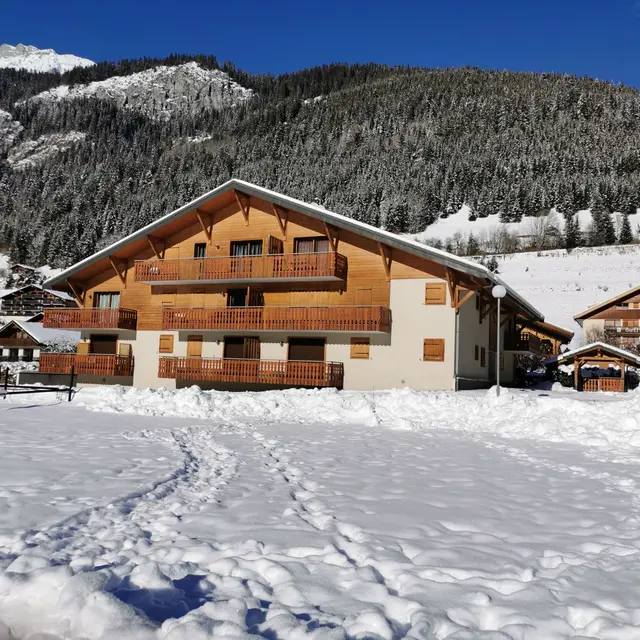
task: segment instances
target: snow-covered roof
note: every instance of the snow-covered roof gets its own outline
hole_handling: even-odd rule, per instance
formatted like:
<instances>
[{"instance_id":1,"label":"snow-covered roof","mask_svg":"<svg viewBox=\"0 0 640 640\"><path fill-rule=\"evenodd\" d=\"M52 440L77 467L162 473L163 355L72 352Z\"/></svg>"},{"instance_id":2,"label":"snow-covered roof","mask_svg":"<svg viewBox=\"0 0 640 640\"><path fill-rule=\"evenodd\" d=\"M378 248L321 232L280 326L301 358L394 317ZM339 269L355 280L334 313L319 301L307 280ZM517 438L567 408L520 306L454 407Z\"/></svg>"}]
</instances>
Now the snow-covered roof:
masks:
<instances>
[{"instance_id":1,"label":"snow-covered roof","mask_svg":"<svg viewBox=\"0 0 640 640\"><path fill-rule=\"evenodd\" d=\"M8 289L0 289L0 299L5 297L16 292L21 291L27 288L32 287L40 289L57 297L61 299L69 300L73 300L72 296L65 292L51 289L44 289L42 286L34 284L28 284L18 288Z\"/></svg>"},{"instance_id":2,"label":"snow-covered roof","mask_svg":"<svg viewBox=\"0 0 640 640\"><path fill-rule=\"evenodd\" d=\"M584 353L588 353L594 350L599 349L610 354L613 354L630 361L640 364L640 356L636 354L602 342L595 342L569 351L567 351L559 355L548 359L546 362L550 364L555 363L559 364L568 360L570 360Z\"/></svg>"},{"instance_id":3,"label":"snow-covered roof","mask_svg":"<svg viewBox=\"0 0 640 640\"><path fill-rule=\"evenodd\" d=\"M61 341L71 342L75 341L79 342L81 338L81 332L58 329L45 328L42 323L30 322L23 320L18 320L12 319L0 328L0 332L12 324L17 326L29 335L36 341L41 344L56 342Z\"/></svg>"},{"instance_id":4,"label":"snow-covered roof","mask_svg":"<svg viewBox=\"0 0 640 640\"><path fill-rule=\"evenodd\" d=\"M505 286L509 297L536 320L544 320L543 314L534 307L495 274L481 264L370 225L327 210L319 205L306 203L302 201L239 179L232 179L210 191L85 259L79 262L46 281L44 285L49 287L64 281L75 273L99 260L107 258L119 249L135 240L142 239L167 223L198 208L210 200L226 192L234 189L280 206L286 209L291 209L340 228L372 238L393 248L434 261L448 267L479 278L487 280L491 283Z\"/></svg>"}]
</instances>

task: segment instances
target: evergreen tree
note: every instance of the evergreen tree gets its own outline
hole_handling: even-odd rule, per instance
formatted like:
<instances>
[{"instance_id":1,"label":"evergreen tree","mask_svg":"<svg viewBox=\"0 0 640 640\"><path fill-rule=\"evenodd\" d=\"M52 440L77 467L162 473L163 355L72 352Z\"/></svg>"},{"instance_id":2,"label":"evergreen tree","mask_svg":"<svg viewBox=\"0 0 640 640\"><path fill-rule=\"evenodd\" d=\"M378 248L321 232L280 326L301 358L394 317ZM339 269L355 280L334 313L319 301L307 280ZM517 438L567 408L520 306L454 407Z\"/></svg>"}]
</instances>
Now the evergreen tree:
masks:
<instances>
[{"instance_id":1,"label":"evergreen tree","mask_svg":"<svg viewBox=\"0 0 640 640\"><path fill-rule=\"evenodd\" d=\"M474 235L470 232L467 242L466 253L470 256L474 256L478 254L480 250L479 244Z\"/></svg>"},{"instance_id":2,"label":"evergreen tree","mask_svg":"<svg viewBox=\"0 0 640 640\"><path fill-rule=\"evenodd\" d=\"M409 219L406 201L396 205L392 205L390 208L385 221L385 229L393 233L406 233L408 230Z\"/></svg>"},{"instance_id":3,"label":"evergreen tree","mask_svg":"<svg viewBox=\"0 0 640 640\"><path fill-rule=\"evenodd\" d=\"M564 237L564 246L568 251L580 245L580 238L579 221L577 215L568 215L566 219Z\"/></svg>"},{"instance_id":4,"label":"evergreen tree","mask_svg":"<svg viewBox=\"0 0 640 640\"><path fill-rule=\"evenodd\" d=\"M633 242L633 235L628 215L625 213L622 218L622 221L618 241L621 244L628 244Z\"/></svg>"},{"instance_id":5,"label":"evergreen tree","mask_svg":"<svg viewBox=\"0 0 640 640\"><path fill-rule=\"evenodd\" d=\"M611 214L607 212L602 212L599 217L598 232L601 244L611 245L616 243L616 237L615 228L612 219Z\"/></svg>"}]
</instances>

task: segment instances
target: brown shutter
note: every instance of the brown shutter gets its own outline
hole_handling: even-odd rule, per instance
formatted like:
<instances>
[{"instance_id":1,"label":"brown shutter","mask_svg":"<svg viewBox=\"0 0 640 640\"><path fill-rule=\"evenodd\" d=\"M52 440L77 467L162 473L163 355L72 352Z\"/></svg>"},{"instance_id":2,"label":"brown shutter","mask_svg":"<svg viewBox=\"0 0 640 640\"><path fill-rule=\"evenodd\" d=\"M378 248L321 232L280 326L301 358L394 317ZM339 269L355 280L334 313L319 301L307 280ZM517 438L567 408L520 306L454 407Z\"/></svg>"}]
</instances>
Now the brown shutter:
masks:
<instances>
[{"instance_id":1,"label":"brown shutter","mask_svg":"<svg viewBox=\"0 0 640 640\"><path fill-rule=\"evenodd\" d=\"M86 342L82 342L77 344L77 354L82 355L88 355L89 353L90 343Z\"/></svg>"},{"instance_id":2,"label":"brown shutter","mask_svg":"<svg viewBox=\"0 0 640 640\"><path fill-rule=\"evenodd\" d=\"M169 334L164 335L160 335L159 342L159 353L173 353L174 347L174 336Z\"/></svg>"},{"instance_id":3,"label":"brown shutter","mask_svg":"<svg viewBox=\"0 0 640 640\"><path fill-rule=\"evenodd\" d=\"M369 359L370 355L370 338L351 338L351 350L350 355L351 359Z\"/></svg>"},{"instance_id":4,"label":"brown shutter","mask_svg":"<svg viewBox=\"0 0 640 640\"><path fill-rule=\"evenodd\" d=\"M243 347L243 358L248 359L253 359L260 360L260 342L259 338L255 337L245 337Z\"/></svg>"},{"instance_id":5,"label":"brown shutter","mask_svg":"<svg viewBox=\"0 0 640 640\"><path fill-rule=\"evenodd\" d=\"M278 254L282 254L284 251L283 241L276 237L269 235L268 238L268 254L271 255Z\"/></svg>"},{"instance_id":6,"label":"brown shutter","mask_svg":"<svg viewBox=\"0 0 640 640\"><path fill-rule=\"evenodd\" d=\"M444 282L432 282L425 284L425 305L442 305L446 304L446 292L447 284Z\"/></svg>"},{"instance_id":7,"label":"brown shutter","mask_svg":"<svg viewBox=\"0 0 640 640\"><path fill-rule=\"evenodd\" d=\"M187 357L202 357L202 335L189 335L187 345Z\"/></svg>"},{"instance_id":8,"label":"brown shutter","mask_svg":"<svg viewBox=\"0 0 640 640\"><path fill-rule=\"evenodd\" d=\"M423 361L444 361L444 356L445 340L440 338L430 338L428 339L424 339L423 348Z\"/></svg>"},{"instance_id":9,"label":"brown shutter","mask_svg":"<svg viewBox=\"0 0 640 640\"><path fill-rule=\"evenodd\" d=\"M119 343L118 346L118 355L122 357L131 357L132 349L132 345L128 343Z\"/></svg>"}]
</instances>

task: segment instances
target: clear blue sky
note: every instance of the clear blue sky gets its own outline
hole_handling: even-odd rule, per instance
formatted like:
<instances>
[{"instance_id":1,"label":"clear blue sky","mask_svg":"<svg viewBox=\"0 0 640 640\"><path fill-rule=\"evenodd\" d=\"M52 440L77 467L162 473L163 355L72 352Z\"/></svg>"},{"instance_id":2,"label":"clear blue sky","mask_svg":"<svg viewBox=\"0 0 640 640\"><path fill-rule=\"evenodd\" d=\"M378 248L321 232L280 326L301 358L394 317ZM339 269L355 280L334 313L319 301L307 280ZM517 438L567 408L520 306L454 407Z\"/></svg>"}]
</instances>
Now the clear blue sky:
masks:
<instances>
[{"instance_id":1,"label":"clear blue sky","mask_svg":"<svg viewBox=\"0 0 640 640\"><path fill-rule=\"evenodd\" d=\"M336 61L383 63L434 67L467 66L502 69L565 72L596 77L640 87L640 0L414 0L369 1L327 0L323 2L271 0L185 0L181 1L115 0L3 0L0 12L0 42L29 44L99 60L148 56L161 57L172 52L214 54L220 61L231 60L246 71L279 73Z\"/></svg>"}]
</instances>

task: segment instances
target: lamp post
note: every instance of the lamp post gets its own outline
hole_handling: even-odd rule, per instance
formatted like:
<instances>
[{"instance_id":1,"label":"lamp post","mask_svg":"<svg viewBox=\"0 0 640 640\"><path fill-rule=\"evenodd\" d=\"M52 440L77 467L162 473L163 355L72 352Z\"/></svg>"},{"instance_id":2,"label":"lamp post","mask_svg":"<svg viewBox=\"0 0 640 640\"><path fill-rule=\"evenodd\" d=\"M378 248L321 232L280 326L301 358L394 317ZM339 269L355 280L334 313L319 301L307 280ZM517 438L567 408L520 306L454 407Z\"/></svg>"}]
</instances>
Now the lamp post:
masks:
<instances>
[{"instance_id":1,"label":"lamp post","mask_svg":"<svg viewBox=\"0 0 640 640\"><path fill-rule=\"evenodd\" d=\"M506 296L506 290L504 286L500 285L495 285L492 290L492 295L497 301L497 319L496 326L497 324L496 359L496 396L500 396L500 357L501 353L500 336L500 331L501 327L500 323L501 319L500 317L501 309L501 299Z\"/></svg>"}]
</instances>

